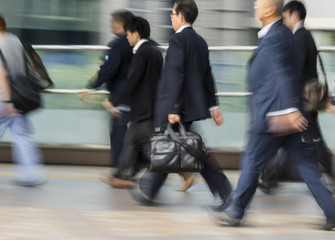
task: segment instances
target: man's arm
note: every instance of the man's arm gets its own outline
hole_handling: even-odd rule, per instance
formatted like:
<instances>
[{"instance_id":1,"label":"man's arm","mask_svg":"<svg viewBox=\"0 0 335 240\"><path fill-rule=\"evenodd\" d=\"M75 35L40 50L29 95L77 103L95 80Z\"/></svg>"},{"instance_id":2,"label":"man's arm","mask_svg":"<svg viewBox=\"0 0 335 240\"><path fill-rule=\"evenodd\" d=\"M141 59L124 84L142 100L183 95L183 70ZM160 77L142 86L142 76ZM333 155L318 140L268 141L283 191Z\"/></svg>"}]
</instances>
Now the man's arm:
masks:
<instances>
[{"instance_id":1,"label":"man's arm","mask_svg":"<svg viewBox=\"0 0 335 240\"><path fill-rule=\"evenodd\" d=\"M97 75L98 76L96 81L92 83L90 83L85 87L90 88L94 88L94 89L99 87L104 83L108 82L109 81L113 81L113 80L117 73L121 64L122 57L121 56L121 51L119 47L114 46L107 52L105 61L104 61L103 65L100 66L100 69Z\"/></svg>"},{"instance_id":2,"label":"man's arm","mask_svg":"<svg viewBox=\"0 0 335 240\"><path fill-rule=\"evenodd\" d=\"M164 72L165 74L164 78L169 82L169 89L165 90L169 93L169 114L180 114L180 107L182 104L182 90L184 82L185 74L185 55L183 47L181 43L181 40L177 38L177 35L174 35L171 39L169 43L168 55L164 66L165 68Z\"/></svg>"},{"instance_id":3,"label":"man's arm","mask_svg":"<svg viewBox=\"0 0 335 240\"><path fill-rule=\"evenodd\" d=\"M270 44L271 44L272 58L273 67L276 82L275 83L276 88L275 89L280 97L280 103L279 108L274 112L267 113L269 127L271 131L279 135L283 134L284 135L300 131L306 130L308 125L307 121L299 110L299 95L300 87L298 79L297 68L295 56L295 45L293 39L283 34L279 34L272 38Z\"/></svg>"},{"instance_id":4,"label":"man's arm","mask_svg":"<svg viewBox=\"0 0 335 240\"><path fill-rule=\"evenodd\" d=\"M143 77L145 71L145 67L147 59L144 53L139 51L134 55L128 70L127 78L120 90L115 93L116 99L120 96L122 96L126 95L131 96L132 93L137 90L137 88L140 84Z\"/></svg>"}]
</instances>

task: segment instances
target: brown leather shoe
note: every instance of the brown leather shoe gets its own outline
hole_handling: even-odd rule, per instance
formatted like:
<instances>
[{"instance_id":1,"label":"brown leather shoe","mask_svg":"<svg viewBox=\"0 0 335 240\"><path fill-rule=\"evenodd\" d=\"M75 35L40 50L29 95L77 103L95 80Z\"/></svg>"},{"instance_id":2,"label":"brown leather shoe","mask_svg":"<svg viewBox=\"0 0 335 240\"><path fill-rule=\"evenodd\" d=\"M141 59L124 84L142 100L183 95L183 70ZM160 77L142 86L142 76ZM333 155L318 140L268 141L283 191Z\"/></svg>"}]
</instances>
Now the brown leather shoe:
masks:
<instances>
[{"instance_id":1,"label":"brown leather shoe","mask_svg":"<svg viewBox=\"0 0 335 240\"><path fill-rule=\"evenodd\" d=\"M128 180L127 180L116 178L112 176L107 176L109 177L101 177L101 180L105 183L114 188L130 188L135 186L136 184L135 182Z\"/></svg>"},{"instance_id":2,"label":"brown leather shoe","mask_svg":"<svg viewBox=\"0 0 335 240\"><path fill-rule=\"evenodd\" d=\"M112 176L110 183L110 185L114 188L125 188L125 189L133 187L137 184L136 183L132 181L128 180L121 179L113 177Z\"/></svg>"},{"instance_id":3,"label":"brown leather shoe","mask_svg":"<svg viewBox=\"0 0 335 240\"><path fill-rule=\"evenodd\" d=\"M184 181L184 186L181 188L175 190L180 191L186 192L193 184L194 182L194 173L186 172L185 173L181 173L182 177L183 175Z\"/></svg>"},{"instance_id":4,"label":"brown leather shoe","mask_svg":"<svg viewBox=\"0 0 335 240\"><path fill-rule=\"evenodd\" d=\"M101 176L100 179L102 182L106 183L106 184L111 186L111 184L113 177L111 176Z\"/></svg>"}]
</instances>

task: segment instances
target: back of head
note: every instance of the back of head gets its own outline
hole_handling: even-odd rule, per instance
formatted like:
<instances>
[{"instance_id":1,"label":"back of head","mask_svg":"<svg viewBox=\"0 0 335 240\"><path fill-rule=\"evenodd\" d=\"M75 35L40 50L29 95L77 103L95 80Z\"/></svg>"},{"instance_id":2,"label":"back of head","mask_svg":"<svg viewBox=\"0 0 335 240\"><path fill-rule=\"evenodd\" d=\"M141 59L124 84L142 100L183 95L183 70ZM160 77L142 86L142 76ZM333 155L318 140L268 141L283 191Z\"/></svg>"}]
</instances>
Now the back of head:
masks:
<instances>
[{"instance_id":1,"label":"back of head","mask_svg":"<svg viewBox=\"0 0 335 240\"><path fill-rule=\"evenodd\" d=\"M274 6L275 6L276 10L275 14L278 16L281 16L282 14L283 7L284 3L284 0L270 0Z\"/></svg>"},{"instance_id":2,"label":"back of head","mask_svg":"<svg viewBox=\"0 0 335 240\"><path fill-rule=\"evenodd\" d=\"M175 10L177 14L180 13L184 16L186 22L192 24L194 23L198 15L198 8L194 0L177 0L175 3Z\"/></svg>"},{"instance_id":3,"label":"back of head","mask_svg":"<svg viewBox=\"0 0 335 240\"><path fill-rule=\"evenodd\" d=\"M3 15L0 14L0 31L3 31L7 29L5 18L4 19Z\"/></svg>"},{"instance_id":4,"label":"back of head","mask_svg":"<svg viewBox=\"0 0 335 240\"><path fill-rule=\"evenodd\" d=\"M291 15L293 12L297 12L298 15L300 20L305 20L306 16L306 10L304 4L299 1L291 1L284 6L283 11L284 12L290 11L289 12Z\"/></svg>"},{"instance_id":5,"label":"back of head","mask_svg":"<svg viewBox=\"0 0 335 240\"><path fill-rule=\"evenodd\" d=\"M141 39L148 39L150 36L150 26L149 22L145 19L141 17L137 16L133 16L125 23L124 27L125 31L129 31L132 33L137 32L140 36Z\"/></svg>"},{"instance_id":6,"label":"back of head","mask_svg":"<svg viewBox=\"0 0 335 240\"><path fill-rule=\"evenodd\" d=\"M116 21L121 22L124 26L126 22L129 21L130 18L134 17L134 14L131 12L127 10L119 10L117 11L116 11L112 13L111 14L112 17L114 21Z\"/></svg>"}]
</instances>

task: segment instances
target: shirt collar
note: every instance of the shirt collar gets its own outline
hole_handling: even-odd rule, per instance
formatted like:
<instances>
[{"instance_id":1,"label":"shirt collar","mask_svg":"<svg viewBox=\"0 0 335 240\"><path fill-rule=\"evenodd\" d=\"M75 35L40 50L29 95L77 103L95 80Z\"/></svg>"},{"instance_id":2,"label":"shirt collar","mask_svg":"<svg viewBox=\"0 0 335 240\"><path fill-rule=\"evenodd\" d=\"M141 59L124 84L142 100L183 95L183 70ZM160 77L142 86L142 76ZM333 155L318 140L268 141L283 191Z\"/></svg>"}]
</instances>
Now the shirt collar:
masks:
<instances>
[{"instance_id":1,"label":"shirt collar","mask_svg":"<svg viewBox=\"0 0 335 240\"><path fill-rule=\"evenodd\" d=\"M186 24L182 26L175 32L178 33L179 33L185 29L185 28L190 27L192 26L190 24Z\"/></svg>"},{"instance_id":2,"label":"shirt collar","mask_svg":"<svg viewBox=\"0 0 335 240\"><path fill-rule=\"evenodd\" d=\"M295 26L293 30L293 34L294 34L300 29L304 27L304 21L302 20L298 22Z\"/></svg>"},{"instance_id":3,"label":"shirt collar","mask_svg":"<svg viewBox=\"0 0 335 240\"><path fill-rule=\"evenodd\" d=\"M258 33L258 38L263 38L268 32L273 25L274 24L280 20L282 19L279 19L263 27Z\"/></svg>"},{"instance_id":4,"label":"shirt collar","mask_svg":"<svg viewBox=\"0 0 335 240\"><path fill-rule=\"evenodd\" d=\"M137 54L136 53L139 48L144 42L148 42L148 39L142 39L134 46L133 50L133 54Z\"/></svg>"}]
</instances>

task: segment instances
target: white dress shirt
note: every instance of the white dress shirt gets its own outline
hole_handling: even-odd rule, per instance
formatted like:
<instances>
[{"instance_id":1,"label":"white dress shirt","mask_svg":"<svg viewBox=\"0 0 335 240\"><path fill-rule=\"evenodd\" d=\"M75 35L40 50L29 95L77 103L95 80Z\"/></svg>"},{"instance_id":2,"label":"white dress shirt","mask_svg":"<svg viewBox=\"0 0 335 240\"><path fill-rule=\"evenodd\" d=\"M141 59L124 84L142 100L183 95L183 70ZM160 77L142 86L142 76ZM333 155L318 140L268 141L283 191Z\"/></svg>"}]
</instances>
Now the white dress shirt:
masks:
<instances>
[{"instance_id":1,"label":"white dress shirt","mask_svg":"<svg viewBox=\"0 0 335 240\"><path fill-rule=\"evenodd\" d=\"M148 39L141 39L133 48L133 54L137 54L136 53L139 48L144 42L148 42Z\"/></svg>"}]
</instances>

